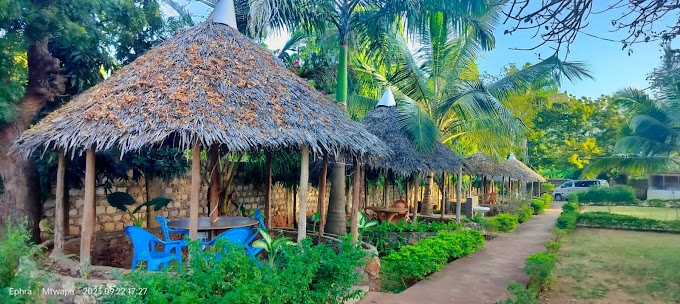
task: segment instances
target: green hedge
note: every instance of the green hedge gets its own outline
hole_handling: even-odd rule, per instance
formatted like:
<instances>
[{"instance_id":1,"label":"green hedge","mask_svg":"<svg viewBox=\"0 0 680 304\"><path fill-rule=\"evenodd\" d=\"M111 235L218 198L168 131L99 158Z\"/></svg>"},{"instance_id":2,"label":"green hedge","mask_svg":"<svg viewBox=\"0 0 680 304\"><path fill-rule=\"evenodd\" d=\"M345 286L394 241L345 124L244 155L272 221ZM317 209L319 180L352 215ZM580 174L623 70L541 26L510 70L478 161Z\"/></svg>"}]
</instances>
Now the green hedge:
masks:
<instances>
[{"instance_id":1,"label":"green hedge","mask_svg":"<svg viewBox=\"0 0 680 304\"><path fill-rule=\"evenodd\" d=\"M528 286L535 286L538 291L541 291L550 286L550 285L554 279L554 272L558 259L556 255L546 251L542 251L535 254L531 255L526 259L524 271L529 277L529 281Z\"/></svg>"},{"instance_id":2,"label":"green hedge","mask_svg":"<svg viewBox=\"0 0 680 304\"><path fill-rule=\"evenodd\" d=\"M557 228L566 230L567 232L571 231L576 228L576 223L578 215L579 196L575 195L570 195L568 201L568 202L564 204L562 208L562 212L558 218L556 224Z\"/></svg>"},{"instance_id":3,"label":"green hedge","mask_svg":"<svg viewBox=\"0 0 680 304\"><path fill-rule=\"evenodd\" d=\"M493 222L493 226L497 231L502 233L514 231L519 221L518 216L507 213L502 213L489 220Z\"/></svg>"},{"instance_id":4,"label":"green hedge","mask_svg":"<svg viewBox=\"0 0 680 304\"><path fill-rule=\"evenodd\" d=\"M587 212L579 215L578 214L577 223L580 224L605 228L620 228L636 230L656 230L680 232L680 220L666 221L644 218L640 218L628 215L618 214L606 212Z\"/></svg>"},{"instance_id":5,"label":"green hedge","mask_svg":"<svg viewBox=\"0 0 680 304\"><path fill-rule=\"evenodd\" d=\"M574 194L569 197L578 196L578 199L581 205L617 205L626 206L639 205L640 201L635 196L635 192L632 187L624 185L617 185L610 187L591 187L588 191Z\"/></svg>"},{"instance_id":6,"label":"green hedge","mask_svg":"<svg viewBox=\"0 0 680 304\"><path fill-rule=\"evenodd\" d=\"M516 210L515 209L515 213L518 217L518 221L519 223L523 223L527 221L531 218L534 213L534 209L533 209L527 205L522 205L521 207Z\"/></svg>"},{"instance_id":7,"label":"green hedge","mask_svg":"<svg viewBox=\"0 0 680 304\"><path fill-rule=\"evenodd\" d=\"M449 262L455 259L469 255L483 248L484 242L484 237L479 231L473 230L466 230L458 232L440 232L437 236L422 240L414 245L402 247L400 251L390 254L382 259L381 275L382 283L382 291L399 292L434 272L440 271Z\"/></svg>"}]
</instances>

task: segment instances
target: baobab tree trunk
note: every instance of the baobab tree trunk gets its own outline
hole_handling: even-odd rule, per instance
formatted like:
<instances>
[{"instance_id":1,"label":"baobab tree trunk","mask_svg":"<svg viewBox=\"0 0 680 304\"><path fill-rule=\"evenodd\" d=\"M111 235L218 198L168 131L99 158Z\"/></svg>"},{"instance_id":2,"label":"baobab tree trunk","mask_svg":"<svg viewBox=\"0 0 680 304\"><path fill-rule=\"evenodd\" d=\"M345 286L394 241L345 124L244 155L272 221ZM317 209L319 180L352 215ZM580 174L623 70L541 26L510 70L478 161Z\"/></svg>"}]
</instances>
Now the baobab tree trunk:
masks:
<instances>
[{"instance_id":1,"label":"baobab tree trunk","mask_svg":"<svg viewBox=\"0 0 680 304\"><path fill-rule=\"evenodd\" d=\"M423 201L423 205L421 206L422 214L425 215L432 215L433 213L432 207L433 203L432 194L432 190L434 183L434 174L431 170L430 172L428 172L426 177L424 194Z\"/></svg>"},{"instance_id":2,"label":"baobab tree trunk","mask_svg":"<svg viewBox=\"0 0 680 304\"><path fill-rule=\"evenodd\" d=\"M344 158L339 157L334 163L331 173L331 187L329 197L328 212L325 231L332 234L341 235L346 235L346 220L345 205L346 201L345 192L345 167Z\"/></svg>"},{"instance_id":3,"label":"baobab tree trunk","mask_svg":"<svg viewBox=\"0 0 680 304\"><path fill-rule=\"evenodd\" d=\"M9 155L9 149L13 143L28 127L30 122L46 103L53 101L55 97L64 93L66 78L57 74L60 69L60 61L52 56L48 49L49 38L46 37L31 43L27 49L28 83L25 96L18 102L18 114L14 120L0 125L0 176L4 185L4 191L0 196L0 208L3 212L0 216L0 227L4 227L6 221L10 220L14 221L27 217L29 229L32 233L35 240L39 240L40 194L37 170L33 161L22 156L16 155Z\"/></svg>"}]
</instances>

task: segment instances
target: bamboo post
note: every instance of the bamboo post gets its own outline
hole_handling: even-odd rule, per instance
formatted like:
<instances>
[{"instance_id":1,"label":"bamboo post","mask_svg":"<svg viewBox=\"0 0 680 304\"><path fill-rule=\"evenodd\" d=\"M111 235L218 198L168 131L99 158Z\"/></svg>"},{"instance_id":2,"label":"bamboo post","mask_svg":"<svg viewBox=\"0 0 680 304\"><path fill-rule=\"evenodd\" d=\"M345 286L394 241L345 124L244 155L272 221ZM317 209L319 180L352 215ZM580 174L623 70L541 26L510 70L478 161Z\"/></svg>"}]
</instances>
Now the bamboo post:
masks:
<instances>
[{"instance_id":1,"label":"bamboo post","mask_svg":"<svg viewBox=\"0 0 680 304\"><path fill-rule=\"evenodd\" d=\"M300 171L299 200L299 209L298 232L298 236L297 241L300 242L306 238L306 228L307 220L306 222L307 200L308 191L309 173L309 146L306 144L304 144L301 149L301 167Z\"/></svg>"},{"instance_id":2,"label":"bamboo post","mask_svg":"<svg viewBox=\"0 0 680 304\"><path fill-rule=\"evenodd\" d=\"M264 208L265 218L265 225L268 230L272 228L271 202L272 180L272 154L269 150L266 153L266 165L265 172L266 176L265 185L265 204Z\"/></svg>"},{"instance_id":3,"label":"bamboo post","mask_svg":"<svg viewBox=\"0 0 680 304\"><path fill-rule=\"evenodd\" d=\"M418 210L419 203L418 202L418 198L415 199L414 203L413 218L413 222L415 223L417 222ZM414 183L417 189L421 188L420 187L420 180L419 174L416 174L415 177L415 181ZM414 191L414 192L418 193L415 191ZM424 196L423 199L424 201Z\"/></svg>"},{"instance_id":4,"label":"bamboo post","mask_svg":"<svg viewBox=\"0 0 680 304\"><path fill-rule=\"evenodd\" d=\"M350 230L352 235L352 242L354 243L358 241L358 210L360 198L360 183L361 179L360 174L360 165L361 167L359 156L355 156L354 161L354 166L355 170L354 174L353 185L352 201L351 216Z\"/></svg>"},{"instance_id":5,"label":"bamboo post","mask_svg":"<svg viewBox=\"0 0 680 304\"><path fill-rule=\"evenodd\" d=\"M323 160L322 169L320 173L319 182L318 208L319 218L320 216L319 225L320 223L319 231L319 235L323 236L325 228L326 217L325 204L326 185L327 179L328 156L328 152L324 152L323 156Z\"/></svg>"},{"instance_id":6,"label":"bamboo post","mask_svg":"<svg viewBox=\"0 0 680 304\"><path fill-rule=\"evenodd\" d=\"M201 181L200 170L200 161L201 145L199 140L197 140L192 150L191 182L190 207L189 233L190 239L195 240L197 239L198 227L199 199L200 193L200 185Z\"/></svg>"},{"instance_id":7,"label":"bamboo post","mask_svg":"<svg viewBox=\"0 0 680 304\"><path fill-rule=\"evenodd\" d=\"M66 161L64 149L59 149L58 154L58 164L56 180L56 190L55 213L54 245L54 249L53 252L57 253L61 253L64 247L65 229L64 217L65 213L65 203L64 205L65 197L64 193L65 187L65 165Z\"/></svg>"},{"instance_id":8,"label":"bamboo post","mask_svg":"<svg viewBox=\"0 0 680 304\"><path fill-rule=\"evenodd\" d=\"M219 214L218 208L219 204L220 183L219 178L220 173L219 166L219 145L214 144L210 146L208 153L208 168L210 176L210 184L208 190L208 195L209 215L211 222L216 222L218 218Z\"/></svg>"},{"instance_id":9,"label":"bamboo post","mask_svg":"<svg viewBox=\"0 0 680 304\"><path fill-rule=\"evenodd\" d=\"M80 257L80 264L83 269L88 267L90 263L91 247L91 242L94 229L95 207L95 173L95 152L94 147L91 147L86 150L86 162L84 203L83 216L81 224Z\"/></svg>"},{"instance_id":10,"label":"bamboo post","mask_svg":"<svg viewBox=\"0 0 680 304\"><path fill-rule=\"evenodd\" d=\"M456 222L460 224L461 218L461 206L462 186L462 178L463 176L462 172L462 168L460 168L458 173L456 187Z\"/></svg>"}]
</instances>

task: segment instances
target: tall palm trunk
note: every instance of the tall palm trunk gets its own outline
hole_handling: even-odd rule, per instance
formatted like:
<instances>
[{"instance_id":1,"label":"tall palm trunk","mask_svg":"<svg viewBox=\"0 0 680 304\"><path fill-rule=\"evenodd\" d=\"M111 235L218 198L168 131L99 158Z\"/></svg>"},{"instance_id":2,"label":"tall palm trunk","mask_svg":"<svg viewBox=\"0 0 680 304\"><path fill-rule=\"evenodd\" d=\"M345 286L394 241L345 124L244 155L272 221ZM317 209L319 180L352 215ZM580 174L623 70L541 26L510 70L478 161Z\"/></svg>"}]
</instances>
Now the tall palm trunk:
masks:
<instances>
[{"instance_id":1,"label":"tall palm trunk","mask_svg":"<svg viewBox=\"0 0 680 304\"><path fill-rule=\"evenodd\" d=\"M27 51L28 69L28 84L25 96L18 102L19 112L14 120L0 125L0 176L4 185L4 191L0 196L0 210L4 211L0 217L0 227L4 227L6 220L18 220L27 216L29 228L32 232L35 240L39 240L39 232L38 225L40 218L40 193L37 170L33 161L20 156L8 154L10 146L28 127L30 122L48 101L52 101L55 96L64 94L66 78L58 74L60 67L60 62L50 54L48 48L49 38L44 38L37 41L32 42Z\"/></svg>"},{"instance_id":2,"label":"tall palm trunk","mask_svg":"<svg viewBox=\"0 0 680 304\"><path fill-rule=\"evenodd\" d=\"M431 171L427 173L425 184L425 188L423 201L423 205L421 206L421 210L422 210L421 214L426 215L433 215L433 196L434 176L434 172Z\"/></svg>"},{"instance_id":3,"label":"tall palm trunk","mask_svg":"<svg viewBox=\"0 0 680 304\"><path fill-rule=\"evenodd\" d=\"M345 190L345 167L344 158L338 157L333 165L331 173L331 186L329 199L327 224L325 229L329 234L346 235L346 220L345 205L346 201ZM347 70L348 46L344 43L340 46L339 55L339 61L337 79L336 100L339 106L342 110L346 110L347 93Z\"/></svg>"}]
</instances>

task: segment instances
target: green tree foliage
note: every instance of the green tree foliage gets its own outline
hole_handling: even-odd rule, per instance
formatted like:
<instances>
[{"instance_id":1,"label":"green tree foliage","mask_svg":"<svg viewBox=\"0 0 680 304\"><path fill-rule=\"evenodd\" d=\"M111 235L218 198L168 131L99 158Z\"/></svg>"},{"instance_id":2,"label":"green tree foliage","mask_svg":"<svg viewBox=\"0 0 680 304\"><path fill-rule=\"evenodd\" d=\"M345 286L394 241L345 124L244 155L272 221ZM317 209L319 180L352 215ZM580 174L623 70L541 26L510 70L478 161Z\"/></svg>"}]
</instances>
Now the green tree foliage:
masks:
<instances>
[{"instance_id":1,"label":"green tree foliage","mask_svg":"<svg viewBox=\"0 0 680 304\"><path fill-rule=\"evenodd\" d=\"M604 96L594 100L589 98L576 99L565 94L558 94L550 96L547 104L538 111L533 122L533 127L528 138L528 147L529 163L534 167L538 168L545 174L552 177L573 178L578 176L581 170L595 158L604 154L613 146L624 119L617 106L610 97Z\"/></svg>"}]
</instances>

